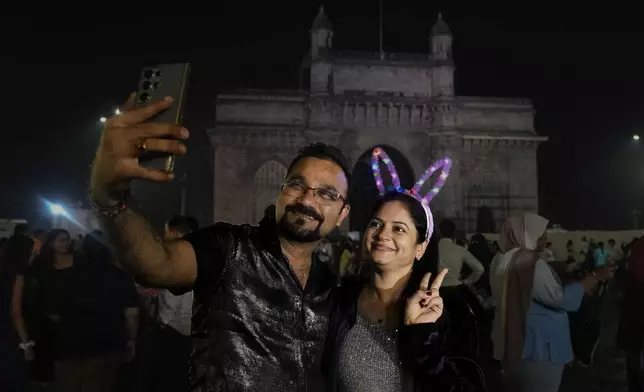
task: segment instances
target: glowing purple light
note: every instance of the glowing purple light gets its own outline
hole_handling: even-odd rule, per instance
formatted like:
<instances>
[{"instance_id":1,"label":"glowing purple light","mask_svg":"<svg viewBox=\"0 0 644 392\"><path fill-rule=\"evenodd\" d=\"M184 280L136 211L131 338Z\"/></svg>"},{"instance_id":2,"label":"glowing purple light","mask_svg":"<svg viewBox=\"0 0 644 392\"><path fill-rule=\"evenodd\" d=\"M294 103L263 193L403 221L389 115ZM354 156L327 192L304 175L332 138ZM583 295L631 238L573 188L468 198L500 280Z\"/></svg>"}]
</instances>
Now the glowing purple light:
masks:
<instances>
[{"instance_id":1,"label":"glowing purple light","mask_svg":"<svg viewBox=\"0 0 644 392\"><path fill-rule=\"evenodd\" d=\"M376 185L380 195L384 195L386 191L382 178L380 169L379 160L380 158L386 166L392 178L393 187L397 190L401 190L400 181L396 169L393 163L384 150L378 147L373 150L372 155L371 161L372 165L372 170L376 181Z\"/></svg>"},{"instance_id":2,"label":"glowing purple light","mask_svg":"<svg viewBox=\"0 0 644 392\"><path fill-rule=\"evenodd\" d=\"M423 198L424 200L431 201L440 191L444 185L447 178L448 178L452 165L451 159L447 157L435 162L427 168L420 179L416 183L413 188L414 193L420 194L420 190L425 183L438 169L442 169L441 173L428 193Z\"/></svg>"},{"instance_id":3,"label":"glowing purple light","mask_svg":"<svg viewBox=\"0 0 644 392\"><path fill-rule=\"evenodd\" d=\"M387 167L392 179L393 187L396 191L410 195L419 201L425 210L427 221L427 240L431 237L434 228L433 215L429 206L429 202L439 193L449 175L452 165L452 160L447 157L441 159L435 162L427 168L421 177L410 190L403 190L400 184L400 180L395 167L391 160L382 148L376 147L372 153L371 166L377 188L381 196L386 193L386 188L383 181L380 169L379 160L383 161ZM438 169L442 169L439 176L428 193L421 198L420 191L422 187Z\"/></svg>"}]
</instances>

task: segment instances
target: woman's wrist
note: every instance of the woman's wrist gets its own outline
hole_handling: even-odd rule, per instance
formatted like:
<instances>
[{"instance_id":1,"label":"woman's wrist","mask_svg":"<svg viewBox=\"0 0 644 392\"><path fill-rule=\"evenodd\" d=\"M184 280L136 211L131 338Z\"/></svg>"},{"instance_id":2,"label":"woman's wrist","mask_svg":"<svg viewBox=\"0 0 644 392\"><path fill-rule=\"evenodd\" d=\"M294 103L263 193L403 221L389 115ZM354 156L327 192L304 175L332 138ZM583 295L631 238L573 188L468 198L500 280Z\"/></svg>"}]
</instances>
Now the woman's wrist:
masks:
<instances>
[{"instance_id":1,"label":"woman's wrist","mask_svg":"<svg viewBox=\"0 0 644 392\"><path fill-rule=\"evenodd\" d=\"M27 340L29 341L22 341L18 346L20 349L24 351L35 346L35 342L31 340Z\"/></svg>"}]
</instances>

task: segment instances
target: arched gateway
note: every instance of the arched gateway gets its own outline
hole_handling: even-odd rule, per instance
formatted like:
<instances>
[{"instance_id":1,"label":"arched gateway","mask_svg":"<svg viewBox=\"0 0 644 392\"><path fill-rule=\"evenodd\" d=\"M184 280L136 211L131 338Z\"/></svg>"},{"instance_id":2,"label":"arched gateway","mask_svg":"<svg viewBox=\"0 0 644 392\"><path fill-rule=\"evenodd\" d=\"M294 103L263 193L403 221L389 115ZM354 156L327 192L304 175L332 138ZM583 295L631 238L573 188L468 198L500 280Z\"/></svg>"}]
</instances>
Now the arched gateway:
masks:
<instances>
[{"instance_id":1,"label":"arched gateway","mask_svg":"<svg viewBox=\"0 0 644 392\"><path fill-rule=\"evenodd\" d=\"M302 80L308 82L298 90L249 90L217 96L216 126L208 131L214 150L214 220L244 223L256 221L260 210L278 188L277 174L284 172L272 163L256 178L257 169L272 159L286 166L306 143L321 141L341 147L354 163L354 183L351 189L352 203L351 222L343 229L362 229L375 199L375 188L367 162L371 147L378 145L393 146L387 150L402 174L404 185L434 160L448 155L453 161L450 179L433 203L435 210L442 216L455 220L461 229L475 231L479 209L487 207L489 224L499 228L505 216L525 211L537 211L538 202L536 150L547 138L536 135L533 124L534 110L530 100L457 95L454 89L454 70L451 32L445 21L439 18L431 30L430 45L425 53L398 53L344 52L333 48L333 27L321 9L311 29L311 47L302 64Z\"/></svg>"}]
</instances>

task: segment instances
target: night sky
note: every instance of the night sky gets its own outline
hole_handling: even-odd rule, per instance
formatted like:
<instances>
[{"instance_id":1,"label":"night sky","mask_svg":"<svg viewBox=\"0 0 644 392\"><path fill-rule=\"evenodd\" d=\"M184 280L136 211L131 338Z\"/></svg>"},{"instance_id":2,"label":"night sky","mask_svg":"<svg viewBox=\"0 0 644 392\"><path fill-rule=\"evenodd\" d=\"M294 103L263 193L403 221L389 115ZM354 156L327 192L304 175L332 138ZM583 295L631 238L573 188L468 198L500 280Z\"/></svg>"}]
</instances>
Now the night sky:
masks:
<instances>
[{"instance_id":1,"label":"night sky","mask_svg":"<svg viewBox=\"0 0 644 392\"><path fill-rule=\"evenodd\" d=\"M40 207L39 198L84 200L89 165L100 133L99 117L110 114L135 86L140 68L146 64L186 61L194 63L186 120L204 127L214 124L214 99L218 90L240 88L297 88L299 63L308 50L310 27L320 3L281 5L240 2L236 5L221 6L219 1L211 7L186 6L185 16L151 16L150 11L107 10L93 16L43 18L12 17L0 52L5 90L2 96L3 123L0 186L0 217L32 217ZM640 10L620 8L617 14L605 8L595 10L536 8L522 4L516 9L459 10L448 6L439 9L440 2L384 1L384 49L390 51L428 53L428 34L439 10L453 31L457 94L531 98L537 111L536 128L539 134L551 137L539 153L541 213L567 228L631 228L630 210L637 208L644 211L644 148L630 140L633 133L644 132L644 57L642 50L644 31ZM378 3L374 1L328 1L323 4L335 29L334 46L339 49L378 51Z\"/></svg>"}]
</instances>

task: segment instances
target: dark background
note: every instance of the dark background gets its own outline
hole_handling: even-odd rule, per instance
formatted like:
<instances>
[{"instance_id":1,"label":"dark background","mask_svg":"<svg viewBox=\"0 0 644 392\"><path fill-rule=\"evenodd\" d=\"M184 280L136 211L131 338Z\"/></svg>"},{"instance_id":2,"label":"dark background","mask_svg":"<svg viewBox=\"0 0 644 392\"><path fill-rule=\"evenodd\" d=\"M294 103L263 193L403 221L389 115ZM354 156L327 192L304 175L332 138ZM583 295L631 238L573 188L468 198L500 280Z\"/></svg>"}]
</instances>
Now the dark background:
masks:
<instances>
[{"instance_id":1,"label":"dark background","mask_svg":"<svg viewBox=\"0 0 644 392\"><path fill-rule=\"evenodd\" d=\"M294 4L237 2L233 4L181 2L171 6L141 2L136 10L126 3L100 4L97 10L58 7L50 11L41 8L17 17L8 12L2 27L4 39L0 61L3 71L2 117L3 121L0 184L0 217L32 217L42 205L39 196L54 200L85 199L87 176L100 130L99 117L111 114L136 83L141 65L153 63L188 61L193 63L193 75L186 117L194 134L214 123L214 99L218 90L236 88L297 88L298 67L309 46L308 32L320 3ZM627 7L559 8L526 4L513 8L455 8L436 2L384 1L384 50L428 53L428 34L439 10L453 31L457 94L532 98L536 111L536 130L551 139L541 147L539 156L541 212L553 221L573 230L580 227L606 229L631 228L630 210L644 207L644 152L630 137L644 129L643 24L636 6ZM335 29L335 48L378 51L378 3L374 1L325 1L324 6Z\"/></svg>"}]
</instances>

